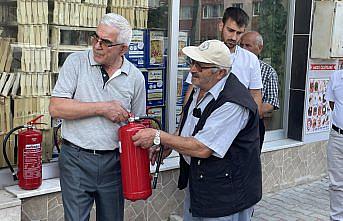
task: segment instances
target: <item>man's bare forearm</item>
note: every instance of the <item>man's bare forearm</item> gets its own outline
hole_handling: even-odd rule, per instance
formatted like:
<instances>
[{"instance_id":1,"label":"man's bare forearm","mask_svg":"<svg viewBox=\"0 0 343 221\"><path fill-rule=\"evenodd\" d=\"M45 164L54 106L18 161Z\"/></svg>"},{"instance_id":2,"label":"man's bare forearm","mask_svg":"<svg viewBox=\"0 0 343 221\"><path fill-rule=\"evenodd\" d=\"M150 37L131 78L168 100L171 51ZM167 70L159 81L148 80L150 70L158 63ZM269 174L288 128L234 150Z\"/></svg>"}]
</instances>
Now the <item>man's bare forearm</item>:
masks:
<instances>
[{"instance_id":1,"label":"man's bare forearm","mask_svg":"<svg viewBox=\"0 0 343 221\"><path fill-rule=\"evenodd\" d=\"M98 102L80 102L76 100L72 99L64 98L60 98L52 97L50 101L49 109L50 113L53 118L59 118L72 120L73 119L79 119L92 116L100 115L100 106Z\"/></svg>"},{"instance_id":2,"label":"man's bare forearm","mask_svg":"<svg viewBox=\"0 0 343 221\"><path fill-rule=\"evenodd\" d=\"M165 132L161 131L160 135L161 143L162 144L171 148L182 154L183 154L195 157L203 158L207 158L212 155L213 151L205 145L196 139L192 137L185 137L173 135ZM136 146L139 146L145 148L150 148L153 144L153 140L156 133L156 129L147 128L137 132L132 138Z\"/></svg>"},{"instance_id":3,"label":"man's bare forearm","mask_svg":"<svg viewBox=\"0 0 343 221\"><path fill-rule=\"evenodd\" d=\"M260 89L249 89L250 92L254 100L258 107L258 111L261 119L263 117L262 106L262 94Z\"/></svg>"},{"instance_id":4,"label":"man's bare forearm","mask_svg":"<svg viewBox=\"0 0 343 221\"><path fill-rule=\"evenodd\" d=\"M173 149L182 154L184 154L195 157L203 158L207 158L212 155L213 151L197 140L195 138L191 137L184 137L172 135L165 132L161 132L161 141L164 145L172 147Z\"/></svg>"}]
</instances>

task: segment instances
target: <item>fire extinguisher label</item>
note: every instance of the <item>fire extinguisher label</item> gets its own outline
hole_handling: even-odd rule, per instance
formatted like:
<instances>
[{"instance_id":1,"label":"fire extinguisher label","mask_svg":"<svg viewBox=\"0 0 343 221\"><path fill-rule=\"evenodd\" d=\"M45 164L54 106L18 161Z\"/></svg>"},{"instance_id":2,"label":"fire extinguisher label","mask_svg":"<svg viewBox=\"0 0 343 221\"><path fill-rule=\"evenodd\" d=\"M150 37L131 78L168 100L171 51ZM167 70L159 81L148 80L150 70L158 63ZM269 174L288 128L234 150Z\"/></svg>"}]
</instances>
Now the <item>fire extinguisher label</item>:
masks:
<instances>
[{"instance_id":1,"label":"fire extinguisher label","mask_svg":"<svg viewBox=\"0 0 343 221\"><path fill-rule=\"evenodd\" d=\"M24 169L23 170L23 178L25 179L29 179L40 178L41 176L41 171L42 157L41 144L39 143L37 144L31 144L25 145L25 148L23 154L24 163L23 164Z\"/></svg>"}]
</instances>

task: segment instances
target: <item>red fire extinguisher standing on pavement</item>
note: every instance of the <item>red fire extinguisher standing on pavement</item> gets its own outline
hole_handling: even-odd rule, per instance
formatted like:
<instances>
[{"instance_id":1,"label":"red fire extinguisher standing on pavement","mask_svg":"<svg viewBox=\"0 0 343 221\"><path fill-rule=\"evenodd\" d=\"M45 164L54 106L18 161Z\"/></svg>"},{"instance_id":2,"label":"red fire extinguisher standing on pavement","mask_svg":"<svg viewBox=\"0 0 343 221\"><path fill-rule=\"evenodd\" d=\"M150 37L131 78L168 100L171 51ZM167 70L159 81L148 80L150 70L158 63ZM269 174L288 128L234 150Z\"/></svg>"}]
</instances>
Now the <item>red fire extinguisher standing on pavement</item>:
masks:
<instances>
[{"instance_id":1,"label":"red fire extinguisher standing on pavement","mask_svg":"<svg viewBox=\"0 0 343 221\"><path fill-rule=\"evenodd\" d=\"M121 172L122 176L123 192L125 198L132 201L141 200L141 199L145 200L152 194L149 156L148 149L145 149L135 146L132 140L132 136L133 136L140 130L146 128L146 120L152 120L156 122L161 129L160 122L153 118L149 117L135 117L131 116L128 120L128 124L123 126L119 128L120 152ZM159 169L162 159L163 147L161 146L157 162L153 183L154 190L156 187ZM145 120L145 122L141 122L141 120Z\"/></svg>"},{"instance_id":2,"label":"red fire extinguisher standing on pavement","mask_svg":"<svg viewBox=\"0 0 343 221\"><path fill-rule=\"evenodd\" d=\"M18 184L20 188L27 190L37 189L42 183L42 146L41 148L42 140L42 132L38 130L33 126L36 124L43 124L35 122L43 116L42 114L36 118L30 121L25 125L19 126L9 131L6 135L3 142L3 151L4 157L12 173L14 180L19 180ZM11 134L15 132L16 130L20 130L18 134L18 167L17 174L14 170L7 156L6 149L6 144Z\"/></svg>"}]
</instances>

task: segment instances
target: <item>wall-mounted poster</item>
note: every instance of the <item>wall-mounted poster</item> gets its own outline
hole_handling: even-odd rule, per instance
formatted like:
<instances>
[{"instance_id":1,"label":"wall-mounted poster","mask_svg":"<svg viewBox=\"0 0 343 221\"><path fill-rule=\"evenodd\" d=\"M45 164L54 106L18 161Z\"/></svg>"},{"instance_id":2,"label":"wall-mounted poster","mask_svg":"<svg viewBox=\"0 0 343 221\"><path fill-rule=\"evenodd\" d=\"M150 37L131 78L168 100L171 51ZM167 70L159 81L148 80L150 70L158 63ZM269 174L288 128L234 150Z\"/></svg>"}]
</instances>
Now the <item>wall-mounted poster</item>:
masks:
<instances>
[{"instance_id":1,"label":"wall-mounted poster","mask_svg":"<svg viewBox=\"0 0 343 221\"><path fill-rule=\"evenodd\" d=\"M339 64L338 59L310 59L308 68L306 84L305 97L305 102L303 120L303 141L306 143L327 140L329 137L329 133L331 125L331 110L329 106L329 102L326 98L326 92L330 77L333 72L339 68Z\"/></svg>"},{"instance_id":2,"label":"wall-mounted poster","mask_svg":"<svg viewBox=\"0 0 343 221\"><path fill-rule=\"evenodd\" d=\"M330 128L330 113L329 102L326 98L326 92L329 79L310 78L308 87L309 89L309 93L307 102L306 119L306 126L305 130L306 134L321 132L328 131Z\"/></svg>"}]
</instances>

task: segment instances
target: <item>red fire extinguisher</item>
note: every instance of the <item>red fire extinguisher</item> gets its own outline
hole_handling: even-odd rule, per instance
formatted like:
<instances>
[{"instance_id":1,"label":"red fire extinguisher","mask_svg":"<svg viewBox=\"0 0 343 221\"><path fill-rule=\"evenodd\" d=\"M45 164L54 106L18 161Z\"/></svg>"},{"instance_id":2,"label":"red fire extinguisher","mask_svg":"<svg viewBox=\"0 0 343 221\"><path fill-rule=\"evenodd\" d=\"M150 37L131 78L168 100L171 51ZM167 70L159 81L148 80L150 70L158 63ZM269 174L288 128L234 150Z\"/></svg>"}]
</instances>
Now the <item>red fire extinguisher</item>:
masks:
<instances>
[{"instance_id":1,"label":"red fire extinguisher","mask_svg":"<svg viewBox=\"0 0 343 221\"><path fill-rule=\"evenodd\" d=\"M160 122L153 118L147 117L135 117L131 116L128 120L128 124L123 126L119 128L120 152L120 158L122 179L123 189L124 198L133 201L140 200L144 200L148 198L152 193L150 170L150 163L148 150L135 146L132 140L132 136L133 136L140 130L146 128L146 120L152 120L156 122L161 129ZM155 174L154 173L153 188L155 189L156 187L160 164L161 164L163 150L163 146L161 146L157 162Z\"/></svg>"},{"instance_id":2,"label":"red fire extinguisher","mask_svg":"<svg viewBox=\"0 0 343 221\"><path fill-rule=\"evenodd\" d=\"M12 173L14 180L19 180L18 183L19 187L26 190L30 190L39 188L42 183L42 149L41 145L42 141L42 132L38 130L33 126L36 124L44 124L35 122L44 115L41 115L30 121L25 125L18 126L9 131L6 135L3 142L3 150L4 158L8 165ZM17 174L14 170L7 156L6 149L6 144L11 134L15 132L16 130L20 130L18 134L18 164Z\"/></svg>"}]
</instances>

